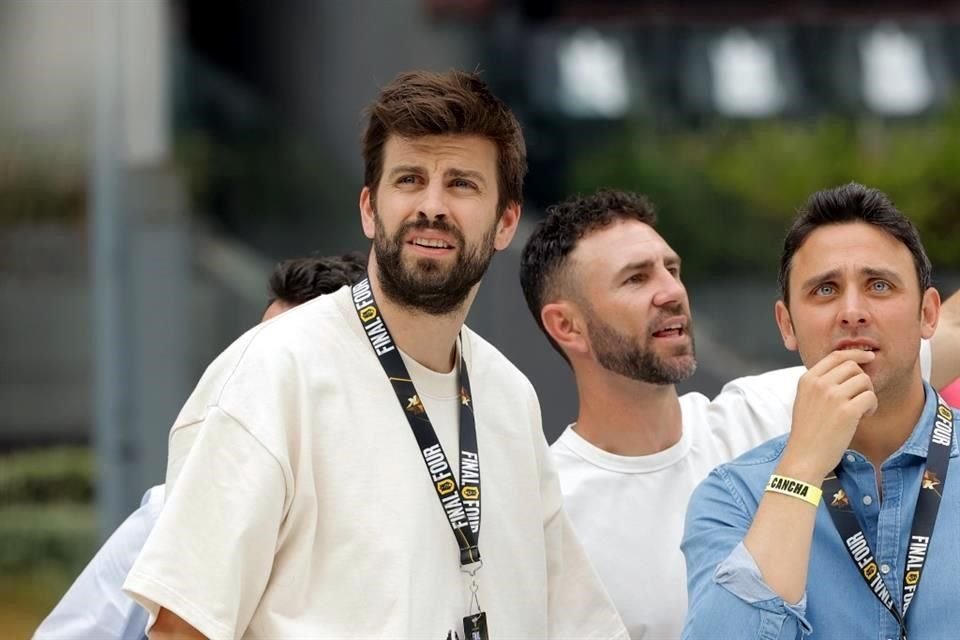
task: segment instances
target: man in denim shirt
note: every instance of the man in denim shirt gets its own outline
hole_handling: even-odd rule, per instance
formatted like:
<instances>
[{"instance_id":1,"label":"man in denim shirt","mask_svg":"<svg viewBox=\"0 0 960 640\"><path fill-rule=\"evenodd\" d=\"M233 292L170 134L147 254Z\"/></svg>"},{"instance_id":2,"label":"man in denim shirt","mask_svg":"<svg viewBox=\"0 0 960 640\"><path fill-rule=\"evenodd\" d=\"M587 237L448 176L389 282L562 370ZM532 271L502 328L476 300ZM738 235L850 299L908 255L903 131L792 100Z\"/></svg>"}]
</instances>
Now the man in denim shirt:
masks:
<instances>
[{"instance_id":1,"label":"man in denim shirt","mask_svg":"<svg viewBox=\"0 0 960 640\"><path fill-rule=\"evenodd\" d=\"M921 377L915 345L935 332L941 301L931 282L931 267L915 228L880 191L852 184L813 194L786 237L780 271L781 300L776 305L777 322L788 350L798 350L809 370L799 381L790 434L773 440L716 469L696 490L689 505L682 548L687 563L690 606L683 638L903 638L953 638L960 627L960 608L956 607L955 577L960 571L957 535L960 530L960 481L948 482L947 469L957 459L956 418Z\"/></svg>"}]
</instances>

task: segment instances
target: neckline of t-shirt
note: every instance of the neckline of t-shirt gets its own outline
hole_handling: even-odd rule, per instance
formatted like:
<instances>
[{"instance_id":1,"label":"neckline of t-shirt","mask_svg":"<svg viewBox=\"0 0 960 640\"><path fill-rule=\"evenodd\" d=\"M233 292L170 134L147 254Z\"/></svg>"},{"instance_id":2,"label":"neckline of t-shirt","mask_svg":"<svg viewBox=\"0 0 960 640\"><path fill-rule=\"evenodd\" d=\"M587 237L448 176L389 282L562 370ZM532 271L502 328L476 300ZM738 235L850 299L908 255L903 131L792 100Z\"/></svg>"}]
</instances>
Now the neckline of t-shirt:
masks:
<instances>
[{"instance_id":1,"label":"neckline of t-shirt","mask_svg":"<svg viewBox=\"0 0 960 640\"><path fill-rule=\"evenodd\" d=\"M450 372L443 373L432 370L424 366L403 351L398 349L410 375L418 394L424 396L439 400L447 400L458 397L459 393L458 386L458 373L456 365Z\"/></svg>"},{"instance_id":2,"label":"neckline of t-shirt","mask_svg":"<svg viewBox=\"0 0 960 640\"><path fill-rule=\"evenodd\" d=\"M422 365L398 348L400 354L410 374L418 394L437 400L448 400L459 396L457 370L455 366L450 372L443 373L434 371ZM369 347L369 342L354 308L351 292L351 287L346 286L332 295L345 317L350 318L348 322L360 339ZM461 344L465 340L458 340L458 348L460 352L469 351Z\"/></svg>"},{"instance_id":3,"label":"neckline of t-shirt","mask_svg":"<svg viewBox=\"0 0 960 640\"><path fill-rule=\"evenodd\" d=\"M575 423L571 423L560 436L560 441L574 453L589 463L604 469L621 473L630 473L634 474L655 472L671 466L683 459L691 449L691 440L686 430L682 430L680 440L666 449L653 454L638 456L624 456L608 452L589 442L574 430Z\"/></svg>"}]
</instances>

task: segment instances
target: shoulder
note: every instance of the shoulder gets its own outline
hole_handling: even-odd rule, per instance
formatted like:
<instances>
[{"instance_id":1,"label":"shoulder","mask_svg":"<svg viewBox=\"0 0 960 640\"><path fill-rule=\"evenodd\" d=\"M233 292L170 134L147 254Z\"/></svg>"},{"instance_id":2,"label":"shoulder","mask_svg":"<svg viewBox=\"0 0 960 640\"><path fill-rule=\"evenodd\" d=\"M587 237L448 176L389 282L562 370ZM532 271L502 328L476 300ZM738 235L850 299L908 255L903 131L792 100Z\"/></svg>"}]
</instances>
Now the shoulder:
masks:
<instances>
[{"instance_id":1,"label":"shoulder","mask_svg":"<svg viewBox=\"0 0 960 640\"><path fill-rule=\"evenodd\" d=\"M731 461L717 466L707 477L694 494L701 494L719 488L735 497L739 501L757 502L766 482L778 463L787 441L787 435L782 435L766 442L750 450Z\"/></svg>"},{"instance_id":2,"label":"shoulder","mask_svg":"<svg viewBox=\"0 0 960 640\"><path fill-rule=\"evenodd\" d=\"M755 400L767 403L773 402L783 406L792 406L796 393L797 384L806 370L804 366L795 366L768 371L760 374L745 376L732 380L725 385L717 397L717 401L728 394L738 394L750 396L751 400Z\"/></svg>"},{"instance_id":3,"label":"shoulder","mask_svg":"<svg viewBox=\"0 0 960 640\"><path fill-rule=\"evenodd\" d=\"M534 387L529 380L508 358L493 345L474 331L465 325L462 332L463 343L469 369L472 378L482 377L489 382L495 382L500 386L510 389L518 389L535 397Z\"/></svg>"},{"instance_id":4,"label":"shoulder","mask_svg":"<svg viewBox=\"0 0 960 640\"><path fill-rule=\"evenodd\" d=\"M177 420L177 424L184 425L201 420L207 407L218 402L225 389L242 377L249 375L276 380L297 369L300 362L337 349L363 348L362 333L358 320L349 315L349 288L345 287L332 294L319 297L290 310L266 322L256 325L240 336L213 360L204 373Z\"/></svg>"},{"instance_id":5,"label":"shoulder","mask_svg":"<svg viewBox=\"0 0 960 640\"><path fill-rule=\"evenodd\" d=\"M728 526L742 526L745 530L750 525L769 477L773 471L782 452L786 436L769 441L751 450L732 461L716 467L696 488L690 498L686 515L685 540L696 532L702 533L711 531L719 523L724 523Z\"/></svg>"},{"instance_id":6,"label":"shoulder","mask_svg":"<svg viewBox=\"0 0 960 640\"><path fill-rule=\"evenodd\" d=\"M328 405L322 402L305 402L303 398L327 398L341 391L347 376L352 381L357 375L364 357L372 358L372 352L352 307L349 288L345 287L334 293L314 299L253 328L227 349L231 357L222 359L215 371L209 370L194 391L178 418L170 437L167 480L172 484L179 475L190 451L194 448L209 424L222 424L226 419L237 425L278 460L283 460L317 418L316 412ZM337 366L348 362L355 366Z\"/></svg>"},{"instance_id":7,"label":"shoulder","mask_svg":"<svg viewBox=\"0 0 960 640\"><path fill-rule=\"evenodd\" d=\"M776 465L780 458L786 445L788 435L784 434L768 441L744 453L733 460L719 466L731 473L740 473L745 470L761 467L771 467Z\"/></svg>"},{"instance_id":8,"label":"shoulder","mask_svg":"<svg viewBox=\"0 0 960 640\"><path fill-rule=\"evenodd\" d=\"M758 486L759 481L764 483L778 463L785 447L788 435L781 435L751 449L732 460L718 466L711 471L704 483L719 483L731 488L741 487L750 492Z\"/></svg>"},{"instance_id":9,"label":"shoulder","mask_svg":"<svg viewBox=\"0 0 960 640\"><path fill-rule=\"evenodd\" d=\"M364 339L359 319L350 315L349 288L345 288L334 293L314 299L280 315L249 332L243 352L237 355L234 365L227 371L221 373L223 398L229 389L248 391L256 390L259 398L269 397L269 389L282 389L286 395L303 387L297 382L312 376L333 375L333 363L370 352L369 344Z\"/></svg>"},{"instance_id":10,"label":"shoulder","mask_svg":"<svg viewBox=\"0 0 960 640\"><path fill-rule=\"evenodd\" d=\"M690 391L679 396L679 401L684 422L690 421L694 423L698 421L692 419L700 413L706 410L711 402L709 398L702 393L695 391Z\"/></svg>"},{"instance_id":11,"label":"shoulder","mask_svg":"<svg viewBox=\"0 0 960 640\"><path fill-rule=\"evenodd\" d=\"M344 287L336 292L316 298L287 311L256 327L249 341L251 350L264 351L302 351L305 346L311 349L319 349L335 347L345 340L362 339L363 333L359 320L356 316L351 304L349 287Z\"/></svg>"},{"instance_id":12,"label":"shoulder","mask_svg":"<svg viewBox=\"0 0 960 640\"><path fill-rule=\"evenodd\" d=\"M700 427L701 422L709 428L714 437L727 448L726 455L727 460L788 431L792 420L792 412L798 381L805 371L804 367L792 367L734 379L727 383L716 397L707 402L700 396L694 407L684 406L685 423L690 422L692 417L693 427Z\"/></svg>"},{"instance_id":13,"label":"shoulder","mask_svg":"<svg viewBox=\"0 0 960 640\"><path fill-rule=\"evenodd\" d=\"M579 450L581 444L578 440L580 438L573 429L573 424L567 426L557 439L549 447L552 458L558 471L562 473L563 471L578 467L583 463L583 457Z\"/></svg>"},{"instance_id":14,"label":"shoulder","mask_svg":"<svg viewBox=\"0 0 960 640\"><path fill-rule=\"evenodd\" d=\"M573 429L575 422L566 426L559 436L550 447L554 454L572 453L572 443L575 438L578 437Z\"/></svg>"},{"instance_id":15,"label":"shoulder","mask_svg":"<svg viewBox=\"0 0 960 640\"><path fill-rule=\"evenodd\" d=\"M494 346L464 325L462 333L462 349L467 366L472 394L476 400L474 406L478 424L483 421L487 435L499 434L509 438L521 437L536 449L540 458L548 456L547 445L542 428L540 405L536 391L526 376L505 356Z\"/></svg>"}]
</instances>

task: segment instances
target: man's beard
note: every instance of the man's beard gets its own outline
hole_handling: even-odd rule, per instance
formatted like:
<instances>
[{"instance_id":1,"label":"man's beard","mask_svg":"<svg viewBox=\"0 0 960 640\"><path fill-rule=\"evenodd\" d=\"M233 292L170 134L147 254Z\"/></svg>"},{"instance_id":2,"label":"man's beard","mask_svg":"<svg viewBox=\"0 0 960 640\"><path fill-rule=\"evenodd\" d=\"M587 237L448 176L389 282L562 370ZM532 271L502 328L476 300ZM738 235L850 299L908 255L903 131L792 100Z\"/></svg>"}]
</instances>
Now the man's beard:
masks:
<instances>
[{"instance_id":1,"label":"man's beard","mask_svg":"<svg viewBox=\"0 0 960 640\"><path fill-rule=\"evenodd\" d=\"M696 371L696 363L692 329L692 323L688 323L685 331L690 335L690 348L686 353L666 359L655 353L652 342L657 339L648 335L645 345L639 345L628 337L597 317L593 312L589 311L586 315L589 336L599 364L607 370L637 381L659 385L677 384L689 378ZM682 307L678 309L673 315L682 314Z\"/></svg>"},{"instance_id":2,"label":"man's beard","mask_svg":"<svg viewBox=\"0 0 960 640\"><path fill-rule=\"evenodd\" d=\"M494 244L496 232L495 225L475 247L468 248L462 231L441 219L431 222L425 218L403 224L392 237L388 237L379 215L375 212L375 232L373 247L377 262L377 272L379 283L385 295L398 305L433 315L447 315L457 310L463 305L471 290L483 277L495 252ZM441 264L439 260L422 257L408 265L403 258L404 239L411 230L423 230L427 229L441 231L453 237L458 250L455 262L448 267Z\"/></svg>"}]
</instances>

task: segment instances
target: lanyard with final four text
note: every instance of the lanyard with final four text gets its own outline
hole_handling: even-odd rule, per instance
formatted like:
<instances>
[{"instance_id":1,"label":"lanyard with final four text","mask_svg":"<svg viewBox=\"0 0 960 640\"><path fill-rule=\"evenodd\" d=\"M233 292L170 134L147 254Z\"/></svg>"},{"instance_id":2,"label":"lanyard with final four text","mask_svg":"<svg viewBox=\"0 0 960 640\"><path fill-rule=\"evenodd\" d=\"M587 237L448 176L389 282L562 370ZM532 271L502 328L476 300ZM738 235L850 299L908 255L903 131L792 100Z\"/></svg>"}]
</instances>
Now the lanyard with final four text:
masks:
<instances>
[{"instance_id":1,"label":"lanyard with final four text","mask_svg":"<svg viewBox=\"0 0 960 640\"><path fill-rule=\"evenodd\" d=\"M466 640L487 639L486 613L480 610L476 574L482 566L478 545L481 512L480 471L476 431L468 373L461 354L458 360L459 404L460 478L457 482L428 415L377 305L368 277L351 287L353 303L366 335L392 385L419 447L430 478L460 550L460 568L472 577L471 613L463 619Z\"/></svg>"},{"instance_id":2,"label":"lanyard with final four text","mask_svg":"<svg viewBox=\"0 0 960 640\"><path fill-rule=\"evenodd\" d=\"M839 469L825 479L822 489L827 502L828 510L850 556L870 590L895 618L899 626L901 640L907 640L906 619L907 611L919 585L942 497L953 439L953 412L939 396L928 451L927 460L915 509L904 569L902 600L902 606L899 610L879 573L877 563L864 535L851 504L837 477Z\"/></svg>"}]
</instances>

